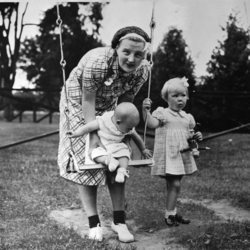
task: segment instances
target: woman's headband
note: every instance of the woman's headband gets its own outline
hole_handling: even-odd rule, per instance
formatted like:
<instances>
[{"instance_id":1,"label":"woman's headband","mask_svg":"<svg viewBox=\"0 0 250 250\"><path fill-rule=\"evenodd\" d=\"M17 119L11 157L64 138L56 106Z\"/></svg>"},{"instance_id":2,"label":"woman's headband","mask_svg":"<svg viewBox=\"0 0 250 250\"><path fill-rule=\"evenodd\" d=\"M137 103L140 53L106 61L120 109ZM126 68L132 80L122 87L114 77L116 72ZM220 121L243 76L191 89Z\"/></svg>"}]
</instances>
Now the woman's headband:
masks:
<instances>
[{"instance_id":1,"label":"woman's headband","mask_svg":"<svg viewBox=\"0 0 250 250\"><path fill-rule=\"evenodd\" d=\"M130 39L136 38L140 40L145 43L144 51L148 49L149 45L149 44L144 38L144 37L136 33L129 33L123 36L119 39L119 42L125 39L129 39L132 38Z\"/></svg>"},{"instance_id":2,"label":"woman's headband","mask_svg":"<svg viewBox=\"0 0 250 250\"><path fill-rule=\"evenodd\" d=\"M117 31L114 35L111 42L111 46L114 50L116 48L120 41L126 38L138 37L138 39L140 39L142 41L150 42L150 39L148 35L145 31L140 28L136 26L129 26L122 28Z\"/></svg>"},{"instance_id":3,"label":"woman's headband","mask_svg":"<svg viewBox=\"0 0 250 250\"><path fill-rule=\"evenodd\" d=\"M120 38L119 41L121 41L128 38L137 38L141 40L146 43L146 40L140 35L136 33L129 33L125 35Z\"/></svg>"}]
</instances>

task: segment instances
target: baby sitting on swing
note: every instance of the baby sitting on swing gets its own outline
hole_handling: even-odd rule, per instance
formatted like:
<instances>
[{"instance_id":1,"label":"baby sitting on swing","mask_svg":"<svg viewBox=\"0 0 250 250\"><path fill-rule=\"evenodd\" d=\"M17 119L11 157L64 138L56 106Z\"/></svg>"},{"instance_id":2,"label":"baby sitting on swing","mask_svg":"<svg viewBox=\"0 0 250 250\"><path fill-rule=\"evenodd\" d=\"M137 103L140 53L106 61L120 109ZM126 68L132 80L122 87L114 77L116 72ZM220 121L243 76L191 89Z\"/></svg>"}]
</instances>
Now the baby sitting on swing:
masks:
<instances>
[{"instance_id":1,"label":"baby sitting on swing","mask_svg":"<svg viewBox=\"0 0 250 250\"><path fill-rule=\"evenodd\" d=\"M129 148L127 144L122 141L128 134L135 142L144 157L148 158L152 157L151 151L147 149L142 139L139 134L135 131L135 127L139 124L140 118L139 113L136 107L132 103L126 102L118 104L115 110L106 112L101 116L97 116L95 120L91 121L84 125L80 127L75 131L68 131L67 134L70 137L76 137L86 135L96 130L104 147L100 147L96 148L91 152L90 156L92 160L98 163L101 163L107 166L110 172L114 172L117 168L117 173L115 179L116 182L121 183L125 182L125 177L129 177L128 172L128 163L130 159L131 153Z\"/></svg>"}]
</instances>

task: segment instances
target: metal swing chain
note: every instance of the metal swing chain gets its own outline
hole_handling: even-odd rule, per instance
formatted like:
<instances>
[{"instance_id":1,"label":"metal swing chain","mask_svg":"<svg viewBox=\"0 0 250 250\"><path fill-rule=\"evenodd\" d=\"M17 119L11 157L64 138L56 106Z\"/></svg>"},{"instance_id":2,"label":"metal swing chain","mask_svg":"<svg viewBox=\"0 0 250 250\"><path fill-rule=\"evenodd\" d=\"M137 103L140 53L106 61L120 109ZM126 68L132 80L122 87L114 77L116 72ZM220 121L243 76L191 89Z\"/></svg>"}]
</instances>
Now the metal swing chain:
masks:
<instances>
[{"instance_id":1,"label":"metal swing chain","mask_svg":"<svg viewBox=\"0 0 250 250\"><path fill-rule=\"evenodd\" d=\"M66 85L65 70L66 62L64 58L63 48L62 35L62 20L60 16L59 8L59 4L57 2L56 8L57 6L57 18L56 22L58 26L59 30L59 35L60 47L60 51L61 57L60 64L62 68L63 78L63 82L64 86Z\"/></svg>"},{"instance_id":2,"label":"metal swing chain","mask_svg":"<svg viewBox=\"0 0 250 250\"><path fill-rule=\"evenodd\" d=\"M153 59L153 49L154 31L156 23L154 19L155 5L155 0L153 3L152 14L150 24L150 32L151 30L150 37L151 37L149 53L150 53L150 67L148 83L148 93L147 97L150 98L151 86L152 75ZM145 122L144 131L143 140L146 145L146 139L147 127L148 117L146 113L146 118Z\"/></svg>"},{"instance_id":3,"label":"metal swing chain","mask_svg":"<svg viewBox=\"0 0 250 250\"><path fill-rule=\"evenodd\" d=\"M60 63L62 70L63 82L63 86L65 93L66 104L65 111L67 127L67 130L71 129L70 128L69 122L70 123L68 115L69 112L68 107L68 100L66 86L66 82L65 71L66 61L64 58L63 48L62 33L62 23L63 23L61 18L60 15L59 6L58 2L56 6L57 12L57 18L56 22L58 26L59 30L59 34L60 48L60 54L61 56ZM69 142L70 140L70 148L73 153L72 141L70 137Z\"/></svg>"}]
</instances>

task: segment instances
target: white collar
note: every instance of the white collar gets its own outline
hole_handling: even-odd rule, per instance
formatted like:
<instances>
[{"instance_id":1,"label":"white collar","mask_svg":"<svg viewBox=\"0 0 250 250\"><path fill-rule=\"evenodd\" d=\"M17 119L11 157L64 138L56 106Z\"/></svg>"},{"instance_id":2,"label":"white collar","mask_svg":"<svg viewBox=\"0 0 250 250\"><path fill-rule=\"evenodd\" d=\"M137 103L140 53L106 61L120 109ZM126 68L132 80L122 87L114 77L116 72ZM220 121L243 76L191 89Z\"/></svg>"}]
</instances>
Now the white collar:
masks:
<instances>
[{"instance_id":1,"label":"white collar","mask_svg":"<svg viewBox=\"0 0 250 250\"><path fill-rule=\"evenodd\" d=\"M170 113L175 116L179 116L184 118L185 116L186 118L186 112L181 110L177 112L178 111L174 111L169 108L168 109L169 113Z\"/></svg>"}]
</instances>

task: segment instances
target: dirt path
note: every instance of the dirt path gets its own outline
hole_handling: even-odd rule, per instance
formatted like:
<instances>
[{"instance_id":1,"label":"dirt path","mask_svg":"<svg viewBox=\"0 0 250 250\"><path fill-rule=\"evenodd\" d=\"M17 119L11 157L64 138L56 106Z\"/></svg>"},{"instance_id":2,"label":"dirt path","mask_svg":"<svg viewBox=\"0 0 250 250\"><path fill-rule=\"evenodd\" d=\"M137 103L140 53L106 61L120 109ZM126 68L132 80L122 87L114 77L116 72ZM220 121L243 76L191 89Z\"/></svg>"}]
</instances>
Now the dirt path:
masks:
<instances>
[{"instance_id":1,"label":"dirt path","mask_svg":"<svg viewBox=\"0 0 250 250\"><path fill-rule=\"evenodd\" d=\"M177 243L176 239L171 236L169 228L165 228L157 231L147 232L140 229L140 226L136 225L133 220L127 221L128 226L135 235L135 242L131 244L135 246L139 250L180 250L184 250L185 248ZM180 202L183 203L191 203L202 206L214 211L215 215L219 217L222 220L228 220L243 221L250 220L250 212L239 208L232 207L227 200L223 200L218 202L214 202L210 200L199 201L188 199L181 199ZM81 237L85 237L88 233L88 222L86 214L80 209L76 208L77 209L73 209L55 210L50 212L49 217L54 220L58 223L67 228L73 228ZM107 238L108 244L112 245L117 246L117 237L111 229L110 226L110 222L101 217L102 224L105 240ZM195 230L199 227L201 227L203 222L199 221L192 221L191 225L185 225L185 227L181 227L181 231L186 230L190 231ZM127 244L120 244L121 249L126 248Z\"/></svg>"},{"instance_id":2,"label":"dirt path","mask_svg":"<svg viewBox=\"0 0 250 250\"><path fill-rule=\"evenodd\" d=\"M130 244L136 246L138 250L148 249L147 250L167 249L184 250L184 248L176 243L174 238L166 237L169 233L170 229L167 228L157 231L157 233L153 232L142 232L135 224L134 220L128 220L127 224L131 231L135 233L135 242ZM66 209L64 210L53 210L49 215L50 218L56 221L63 226L67 228L71 228L75 230L81 237L85 237L88 233L88 222L86 214L80 209ZM111 222L105 220L101 217L103 231L105 240L107 238L109 245L117 245L117 237L115 233L111 230L110 225ZM120 244L121 248L126 248L127 244Z\"/></svg>"},{"instance_id":3,"label":"dirt path","mask_svg":"<svg viewBox=\"0 0 250 250\"><path fill-rule=\"evenodd\" d=\"M231 206L229 202L226 200L222 200L215 202L211 200L204 200L200 201L189 199L181 199L180 202L183 203L192 203L194 204L203 206L209 209L214 211L216 215L222 219L227 220L233 220L241 222L244 221L250 221L250 211L244 210L243 209Z\"/></svg>"}]
</instances>

